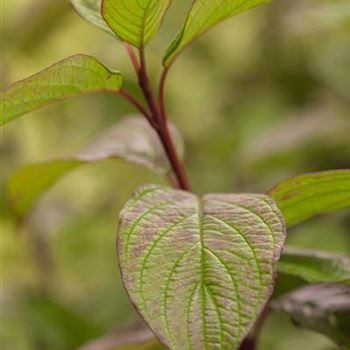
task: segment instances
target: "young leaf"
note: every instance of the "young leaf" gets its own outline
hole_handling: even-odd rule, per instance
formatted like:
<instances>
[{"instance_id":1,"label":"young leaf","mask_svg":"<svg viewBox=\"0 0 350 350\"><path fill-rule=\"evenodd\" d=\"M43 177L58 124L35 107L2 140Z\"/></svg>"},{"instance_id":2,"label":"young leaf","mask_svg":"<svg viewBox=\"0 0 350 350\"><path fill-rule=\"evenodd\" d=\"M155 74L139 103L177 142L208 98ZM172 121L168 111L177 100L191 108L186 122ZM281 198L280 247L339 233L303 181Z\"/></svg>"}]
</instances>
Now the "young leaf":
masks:
<instances>
[{"instance_id":1,"label":"young leaf","mask_svg":"<svg viewBox=\"0 0 350 350\"><path fill-rule=\"evenodd\" d=\"M243 194L210 194L200 198L191 193L153 185L149 185L139 189L121 212L118 237L118 252L123 281L131 299L148 324L163 343L173 350L236 349L248 332L272 293L277 265L285 238L283 219L272 199L266 195Z\"/></svg>"},{"instance_id":2,"label":"young leaf","mask_svg":"<svg viewBox=\"0 0 350 350\"><path fill-rule=\"evenodd\" d=\"M303 175L284 181L269 191L269 195L273 197L284 216L288 228L314 216L319 214L331 212L346 208L350 208L350 170L333 170Z\"/></svg>"},{"instance_id":3,"label":"young leaf","mask_svg":"<svg viewBox=\"0 0 350 350\"><path fill-rule=\"evenodd\" d=\"M120 72L113 72L109 70L94 58L86 55L77 55L65 59L34 75L26 79L11 85L8 89L1 93L1 125L2 125L22 115L60 100L80 94L102 91L107 91L116 92L120 90L123 80Z\"/></svg>"},{"instance_id":4,"label":"young leaf","mask_svg":"<svg viewBox=\"0 0 350 350\"><path fill-rule=\"evenodd\" d=\"M171 3L171 0L140 0L136 1L124 0L102 0L102 16L111 29L123 40L139 48L142 46L147 44L155 35L158 31L162 22L163 18Z\"/></svg>"},{"instance_id":5,"label":"young leaf","mask_svg":"<svg viewBox=\"0 0 350 350\"><path fill-rule=\"evenodd\" d=\"M9 177L7 181L7 195L13 210L18 217L24 217L41 195L61 178L74 169L83 165L103 161L109 159L117 159L142 165L164 176L170 170L170 166L164 154L159 140L156 134L145 119L141 117L129 116L119 122L114 126L101 133L92 143L81 152L71 157L63 159L56 159L43 163L32 164L22 167ZM170 129L176 144L180 156L183 156L184 150L181 137L174 125L170 125Z\"/></svg>"},{"instance_id":6,"label":"young leaf","mask_svg":"<svg viewBox=\"0 0 350 350\"><path fill-rule=\"evenodd\" d=\"M323 284L309 285L291 293L272 304L274 309L283 311L289 314L294 322L300 327L312 330L323 334L329 337L343 349L346 350L350 348L350 334L349 330L350 320L350 286L341 284Z\"/></svg>"},{"instance_id":7,"label":"young leaf","mask_svg":"<svg viewBox=\"0 0 350 350\"><path fill-rule=\"evenodd\" d=\"M101 12L102 0L70 0L73 6L79 15L87 21L105 31L114 35L114 32L111 30L102 17Z\"/></svg>"},{"instance_id":8,"label":"young leaf","mask_svg":"<svg viewBox=\"0 0 350 350\"><path fill-rule=\"evenodd\" d=\"M300 277L310 283L335 282L350 284L350 259L346 257L307 249L286 247L284 250L279 263L279 272L289 275Z\"/></svg>"},{"instance_id":9,"label":"young leaf","mask_svg":"<svg viewBox=\"0 0 350 350\"><path fill-rule=\"evenodd\" d=\"M166 67L170 66L176 58L188 45L202 34L222 21L246 11L258 5L272 1L270 0L218 0L214 1L204 0L194 0L192 7L189 13L184 26L178 34L167 50L163 62Z\"/></svg>"}]
</instances>

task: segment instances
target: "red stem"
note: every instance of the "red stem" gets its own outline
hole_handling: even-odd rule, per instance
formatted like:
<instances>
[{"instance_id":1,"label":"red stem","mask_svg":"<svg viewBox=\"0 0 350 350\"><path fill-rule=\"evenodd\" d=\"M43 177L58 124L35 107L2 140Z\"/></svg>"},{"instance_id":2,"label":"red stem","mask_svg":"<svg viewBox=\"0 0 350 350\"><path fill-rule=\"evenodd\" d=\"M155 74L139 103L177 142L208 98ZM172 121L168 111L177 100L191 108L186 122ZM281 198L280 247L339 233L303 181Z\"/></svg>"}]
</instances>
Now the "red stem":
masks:
<instances>
[{"instance_id":1,"label":"red stem","mask_svg":"<svg viewBox=\"0 0 350 350\"><path fill-rule=\"evenodd\" d=\"M162 117L164 120L168 117L166 115L165 96L165 86L166 80L168 73L168 68L164 68L163 72L161 76L159 87L159 96L160 106L160 110Z\"/></svg>"},{"instance_id":2,"label":"red stem","mask_svg":"<svg viewBox=\"0 0 350 350\"><path fill-rule=\"evenodd\" d=\"M131 45L127 43L124 43L124 45L127 51L134 68L137 73L138 73L140 69L140 65L137 57Z\"/></svg>"},{"instance_id":3,"label":"red stem","mask_svg":"<svg viewBox=\"0 0 350 350\"><path fill-rule=\"evenodd\" d=\"M176 176L179 188L180 188L186 191L191 191L191 187L188 179L182 164L178 157L176 149L169 130L166 118L165 110L164 108L160 108L154 96L147 72L147 69L144 46L140 47L140 69L138 72L139 83L153 116L152 120L155 125L152 125L158 134L172 168Z\"/></svg>"},{"instance_id":4,"label":"red stem","mask_svg":"<svg viewBox=\"0 0 350 350\"><path fill-rule=\"evenodd\" d=\"M180 189L187 191L191 191L191 187L183 166L178 157L174 143L170 134L167 122L166 121L163 123L161 123L161 127L156 130L162 143L170 163L176 176L178 184Z\"/></svg>"},{"instance_id":5,"label":"red stem","mask_svg":"<svg viewBox=\"0 0 350 350\"><path fill-rule=\"evenodd\" d=\"M134 106L143 114L153 127L157 127L157 125L155 124L151 114L147 111L145 107L133 96L124 90L120 90L118 93L120 96L124 98Z\"/></svg>"},{"instance_id":6,"label":"red stem","mask_svg":"<svg viewBox=\"0 0 350 350\"><path fill-rule=\"evenodd\" d=\"M146 100L149 105L149 107L155 119L159 122L158 118L160 115L159 106L158 108L157 102L154 96L147 72L147 67L144 48L143 45L140 49L140 68L138 76L140 86L144 94Z\"/></svg>"}]
</instances>

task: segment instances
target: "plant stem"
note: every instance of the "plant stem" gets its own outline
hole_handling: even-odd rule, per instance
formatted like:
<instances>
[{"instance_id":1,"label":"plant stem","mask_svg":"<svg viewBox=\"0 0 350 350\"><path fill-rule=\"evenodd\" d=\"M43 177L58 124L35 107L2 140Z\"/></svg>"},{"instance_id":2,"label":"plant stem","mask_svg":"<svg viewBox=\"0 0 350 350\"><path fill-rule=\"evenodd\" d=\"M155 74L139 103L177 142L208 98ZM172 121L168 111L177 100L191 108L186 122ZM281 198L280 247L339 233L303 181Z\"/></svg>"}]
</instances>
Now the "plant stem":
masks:
<instances>
[{"instance_id":1,"label":"plant stem","mask_svg":"<svg viewBox=\"0 0 350 350\"><path fill-rule=\"evenodd\" d=\"M136 72L139 72L140 68L140 63L139 65L138 59L131 45L127 43L124 43L124 45L130 58L132 64Z\"/></svg>"},{"instance_id":2,"label":"plant stem","mask_svg":"<svg viewBox=\"0 0 350 350\"><path fill-rule=\"evenodd\" d=\"M151 85L149 79L147 71L147 67L144 48L143 45L140 49L140 69L138 73L139 84L144 94L144 96L154 117L157 122L159 122L160 112L159 107L153 93Z\"/></svg>"},{"instance_id":3,"label":"plant stem","mask_svg":"<svg viewBox=\"0 0 350 350\"><path fill-rule=\"evenodd\" d=\"M161 123L161 128L156 129L170 163L176 176L178 184L180 189L187 191L191 191L191 187L183 166L180 161L177 155L176 149L169 131L168 125L166 119L165 122Z\"/></svg>"},{"instance_id":4,"label":"plant stem","mask_svg":"<svg viewBox=\"0 0 350 350\"><path fill-rule=\"evenodd\" d=\"M168 73L168 68L164 68L163 72L162 73L159 85L159 95L160 107L160 111L162 115L163 120L167 119L166 113L165 98L165 86L166 80Z\"/></svg>"},{"instance_id":5,"label":"plant stem","mask_svg":"<svg viewBox=\"0 0 350 350\"><path fill-rule=\"evenodd\" d=\"M168 159L176 176L178 187L186 191L191 191L191 187L183 166L177 154L177 152L169 130L165 110L165 108L159 106L152 90L148 75L144 48L143 45L140 49L140 68L138 72L139 83L152 114L152 118L153 124L151 124L158 134ZM165 80L165 78L161 80Z\"/></svg>"},{"instance_id":6,"label":"plant stem","mask_svg":"<svg viewBox=\"0 0 350 350\"><path fill-rule=\"evenodd\" d=\"M152 119L152 117L145 107L143 107L141 103L133 96L126 91L124 90L120 90L118 93L120 96L124 98L133 105L148 119Z\"/></svg>"}]
</instances>

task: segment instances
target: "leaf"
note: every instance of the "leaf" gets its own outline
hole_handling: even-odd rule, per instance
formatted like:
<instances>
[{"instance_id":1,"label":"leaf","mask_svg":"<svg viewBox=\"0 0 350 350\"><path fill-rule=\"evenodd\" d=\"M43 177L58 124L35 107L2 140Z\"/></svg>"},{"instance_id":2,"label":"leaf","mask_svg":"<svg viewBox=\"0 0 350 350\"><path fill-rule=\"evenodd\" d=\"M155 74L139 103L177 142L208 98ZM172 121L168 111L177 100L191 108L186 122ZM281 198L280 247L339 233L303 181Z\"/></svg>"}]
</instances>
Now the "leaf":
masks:
<instances>
[{"instance_id":1,"label":"leaf","mask_svg":"<svg viewBox=\"0 0 350 350\"><path fill-rule=\"evenodd\" d=\"M21 323L23 323L23 327L29 331L26 337L26 341L31 344L43 344L51 350L76 349L78 345L86 341L92 337L96 337L101 332L100 327L96 321L86 315L84 317L78 307L74 305L67 305L61 302L58 297L54 297L48 293L37 292L33 293L28 291L23 297L21 301Z\"/></svg>"},{"instance_id":2,"label":"leaf","mask_svg":"<svg viewBox=\"0 0 350 350\"><path fill-rule=\"evenodd\" d=\"M319 214L332 212L346 208L350 208L350 170L334 170L302 175L282 182L269 191L269 195L273 197L284 216L288 228L314 216Z\"/></svg>"},{"instance_id":3,"label":"leaf","mask_svg":"<svg viewBox=\"0 0 350 350\"><path fill-rule=\"evenodd\" d=\"M140 0L136 1L122 0L102 0L102 16L111 29L123 40L139 48L145 45L155 36L159 29L164 16L168 9L171 3L171 0Z\"/></svg>"},{"instance_id":4,"label":"leaf","mask_svg":"<svg viewBox=\"0 0 350 350\"><path fill-rule=\"evenodd\" d=\"M193 41L205 32L224 20L237 15L250 9L258 5L270 2L272 0L218 0L214 1L204 0L194 0L190 11L183 28L178 34L167 50L163 62L165 67L169 67L180 53Z\"/></svg>"},{"instance_id":5,"label":"leaf","mask_svg":"<svg viewBox=\"0 0 350 350\"><path fill-rule=\"evenodd\" d=\"M162 342L172 350L236 349L251 327L272 293L277 262L280 256L285 237L283 218L271 198L264 195L240 194L210 194L200 198L191 193L153 185L149 185L137 190L120 214L118 238L118 252L123 281L131 299L147 323Z\"/></svg>"},{"instance_id":6,"label":"leaf","mask_svg":"<svg viewBox=\"0 0 350 350\"><path fill-rule=\"evenodd\" d=\"M338 282L350 284L350 259L346 257L328 253L305 249L286 247L284 250L279 263L279 272L289 275L300 277L307 282L311 283L334 282Z\"/></svg>"},{"instance_id":7,"label":"leaf","mask_svg":"<svg viewBox=\"0 0 350 350\"><path fill-rule=\"evenodd\" d=\"M120 332L113 334L106 335L98 339L96 339L80 347L76 350L165 350L164 348L154 336L154 335L149 329L145 328Z\"/></svg>"},{"instance_id":8,"label":"leaf","mask_svg":"<svg viewBox=\"0 0 350 350\"><path fill-rule=\"evenodd\" d=\"M19 218L25 216L43 193L57 182L61 178L74 169L85 164L95 163L109 159L118 159L137 164L142 165L162 175L166 175L170 168L167 159L164 154L158 137L153 129L149 126L147 121L143 117L128 116L110 128L101 133L93 142L82 151L75 155L68 158L60 159L54 159L47 162L27 165L19 169L10 176L7 181L7 195L14 212ZM175 141L180 156L183 156L184 151L181 137L174 125L170 125L171 132Z\"/></svg>"},{"instance_id":9,"label":"leaf","mask_svg":"<svg viewBox=\"0 0 350 350\"><path fill-rule=\"evenodd\" d=\"M350 348L350 334L349 330L350 320L350 286L341 284L324 284L309 285L289 294L272 304L273 308L288 313L292 319L298 326L318 332L329 337L343 349L345 350Z\"/></svg>"},{"instance_id":10,"label":"leaf","mask_svg":"<svg viewBox=\"0 0 350 350\"><path fill-rule=\"evenodd\" d=\"M123 81L120 72L113 72L109 70L94 58L86 55L77 55L65 59L34 75L26 79L13 84L8 89L1 93L1 125L5 124L22 115L60 100L80 94L102 91L118 92L121 87Z\"/></svg>"},{"instance_id":11,"label":"leaf","mask_svg":"<svg viewBox=\"0 0 350 350\"><path fill-rule=\"evenodd\" d=\"M70 0L73 6L79 15L87 21L105 31L109 33L114 35L114 32L111 30L102 17L101 12L102 0Z\"/></svg>"}]
</instances>

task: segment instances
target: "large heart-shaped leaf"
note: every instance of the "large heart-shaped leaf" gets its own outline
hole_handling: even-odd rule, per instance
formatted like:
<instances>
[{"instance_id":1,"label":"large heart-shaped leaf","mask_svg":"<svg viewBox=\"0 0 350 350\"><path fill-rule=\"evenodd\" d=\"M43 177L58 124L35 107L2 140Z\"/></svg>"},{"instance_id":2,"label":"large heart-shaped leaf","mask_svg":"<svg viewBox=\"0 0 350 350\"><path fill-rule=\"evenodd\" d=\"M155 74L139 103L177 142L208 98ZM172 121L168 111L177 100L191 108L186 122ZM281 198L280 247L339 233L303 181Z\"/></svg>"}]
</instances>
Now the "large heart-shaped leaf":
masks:
<instances>
[{"instance_id":1,"label":"large heart-shaped leaf","mask_svg":"<svg viewBox=\"0 0 350 350\"><path fill-rule=\"evenodd\" d=\"M289 275L299 277L310 283L335 282L340 282L350 284L350 259L344 256L300 248L286 247L284 250L279 263L279 272Z\"/></svg>"},{"instance_id":2,"label":"large heart-shaped leaf","mask_svg":"<svg viewBox=\"0 0 350 350\"><path fill-rule=\"evenodd\" d=\"M140 47L147 44L154 36L158 32L164 16L171 3L171 0L140 0L136 1L124 0L102 0L102 16L111 29L123 40L137 47Z\"/></svg>"},{"instance_id":3,"label":"large heart-shaped leaf","mask_svg":"<svg viewBox=\"0 0 350 350\"><path fill-rule=\"evenodd\" d=\"M251 327L272 293L277 264L285 239L285 232L282 216L271 198L265 195L243 194L210 194L200 198L188 192L152 185L139 189L121 212L118 239L119 260L124 283L132 301L151 328L166 345L172 350L236 349Z\"/></svg>"},{"instance_id":4,"label":"large heart-shaped leaf","mask_svg":"<svg viewBox=\"0 0 350 350\"><path fill-rule=\"evenodd\" d=\"M1 94L1 126L15 118L37 109L48 105L59 100L81 94L102 91L109 91L116 92L120 90L123 80L120 72L113 72L109 70L94 58L86 55L77 55L65 59L38 73L26 79L16 83L11 86Z\"/></svg>"},{"instance_id":5,"label":"large heart-shaped leaf","mask_svg":"<svg viewBox=\"0 0 350 350\"><path fill-rule=\"evenodd\" d=\"M109 159L118 159L142 165L162 175L166 175L170 168L169 163L164 153L158 137L154 130L151 128L145 118L133 116L129 116L103 132L88 146L84 150L73 156L65 158L54 159L46 162L27 165L19 169L7 179L7 195L13 210L18 217L24 217L43 193L57 182L61 178L72 170L85 164L89 164L103 161ZM184 149L181 137L175 126L171 124L170 130L180 156L183 157Z\"/></svg>"},{"instance_id":6,"label":"large heart-shaped leaf","mask_svg":"<svg viewBox=\"0 0 350 350\"><path fill-rule=\"evenodd\" d=\"M323 284L309 285L290 293L276 302L272 303L274 310L281 310L287 312L291 317L295 324L303 328L309 329L323 334L329 337L339 345L341 349L348 350L350 347L350 286L341 284L329 284L325 283Z\"/></svg>"},{"instance_id":7,"label":"large heart-shaped leaf","mask_svg":"<svg viewBox=\"0 0 350 350\"><path fill-rule=\"evenodd\" d=\"M73 6L79 15L87 21L105 31L114 35L114 32L111 30L102 17L101 12L102 0L70 0Z\"/></svg>"},{"instance_id":8,"label":"large heart-shaped leaf","mask_svg":"<svg viewBox=\"0 0 350 350\"><path fill-rule=\"evenodd\" d=\"M269 195L273 197L284 216L286 221L287 227L290 227L314 216L319 214L331 212L346 208L350 208L350 170L333 170L303 175L289 179L279 184L269 191Z\"/></svg>"},{"instance_id":9,"label":"large heart-shaped leaf","mask_svg":"<svg viewBox=\"0 0 350 350\"><path fill-rule=\"evenodd\" d=\"M166 66L170 66L171 64L183 49L184 49L194 40L202 34L219 23L229 18L239 14L261 4L269 2L272 0L218 0L214 1L208 0L194 0L192 7L189 13L184 26L165 53L164 64Z\"/></svg>"}]
</instances>

